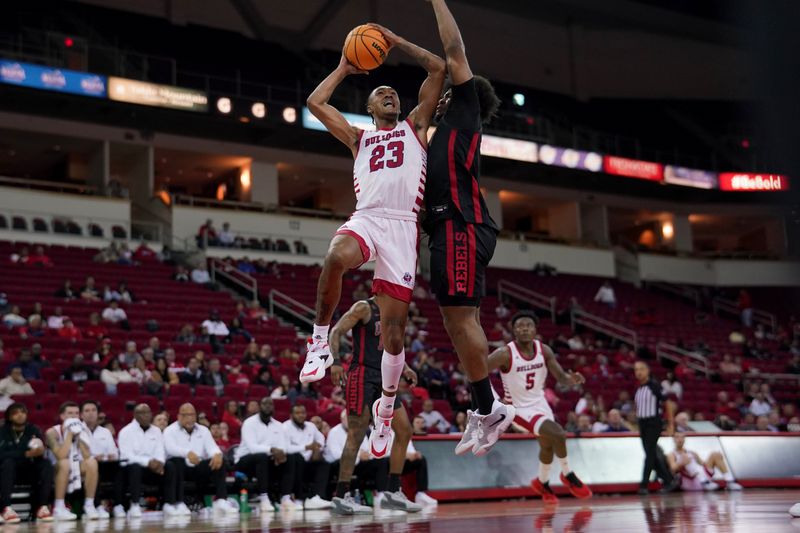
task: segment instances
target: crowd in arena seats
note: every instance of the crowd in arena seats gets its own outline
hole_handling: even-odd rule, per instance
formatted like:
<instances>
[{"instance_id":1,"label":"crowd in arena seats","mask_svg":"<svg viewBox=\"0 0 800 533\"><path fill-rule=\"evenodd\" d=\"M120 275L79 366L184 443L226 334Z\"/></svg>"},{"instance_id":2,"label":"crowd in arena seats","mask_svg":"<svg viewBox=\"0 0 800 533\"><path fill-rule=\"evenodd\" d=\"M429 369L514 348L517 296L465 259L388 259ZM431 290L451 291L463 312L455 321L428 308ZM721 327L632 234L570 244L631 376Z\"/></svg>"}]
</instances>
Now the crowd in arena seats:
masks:
<instances>
[{"instance_id":1,"label":"crowd in arena seats","mask_svg":"<svg viewBox=\"0 0 800 533\"><path fill-rule=\"evenodd\" d=\"M196 237L197 246L201 248L215 247L258 250L263 251L272 251L288 253L293 253L297 255L309 255L309 249L301 240L296 240L291 243L284 239L280 239L249 237L244 237L233 232L228 222L224 222L222 227L219 231L214 227L213 220L209 219L198 229ZM250 274L249 270L255 268L253 264L249 259L245 258L240 264L239 269Z\"/></svg>"}]
</instances>

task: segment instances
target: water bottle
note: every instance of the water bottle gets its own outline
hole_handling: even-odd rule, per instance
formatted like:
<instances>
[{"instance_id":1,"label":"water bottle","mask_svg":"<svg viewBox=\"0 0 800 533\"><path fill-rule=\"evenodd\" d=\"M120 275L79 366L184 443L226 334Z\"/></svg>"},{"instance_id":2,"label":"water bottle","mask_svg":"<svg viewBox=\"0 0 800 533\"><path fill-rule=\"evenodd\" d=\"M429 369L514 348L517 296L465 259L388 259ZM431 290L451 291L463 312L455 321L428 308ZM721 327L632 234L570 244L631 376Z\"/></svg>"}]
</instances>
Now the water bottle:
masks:
<instances>
[{"instance_id":1,"label":"water bottle","mask_svg":"<svg viewBox=\"0 0 800 533\"><path fill-rule=\"evenodd\" d=\"M353 498L356 503L363 506L363 502L359 489L356 489L354 493Z\"/></svg>"},{"instance_id":2,"label":"water bottle","mask_svg":"<svg viewBox=\"0 0 800 533\"><path fill-rule=\"evenodd\" d=\"M249 498L248 491L244 488L240 490L239 501L239 510L241 514L247 514L251 512L249 504Z\"/></svg>"}]
</instances>

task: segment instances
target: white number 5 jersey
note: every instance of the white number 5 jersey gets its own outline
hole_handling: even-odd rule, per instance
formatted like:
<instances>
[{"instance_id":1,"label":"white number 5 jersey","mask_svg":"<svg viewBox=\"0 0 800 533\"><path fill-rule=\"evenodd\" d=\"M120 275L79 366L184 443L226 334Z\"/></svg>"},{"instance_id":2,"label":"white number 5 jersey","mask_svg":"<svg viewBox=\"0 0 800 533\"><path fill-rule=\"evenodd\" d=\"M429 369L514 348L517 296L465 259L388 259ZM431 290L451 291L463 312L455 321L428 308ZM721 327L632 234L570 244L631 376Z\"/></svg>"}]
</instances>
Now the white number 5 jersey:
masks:
<instances>
[{"instance_id":1,"label":"white number 5 jersey","mask_svg":"<svg viewBox=\"0 0 800 533\"><path fill-rule=\"evenodd\" d=\"M507 344L511 354L511 364L508 372L500 372L505 392L505 401L517 408L528 408L538 406L543 402L547 404L544 395L544 386L547 378L548 372L542 346L538 340L534 340L535 356L531 359L526 358L519 350L515 342Z\"/></svg>"},{"instance_id":2,"label":"white number 5 jersey","mask_svg":"<svg viewBox=\"0 0 800 533\"><path fill-rule=\"evenodd\" d=\"M375 131L362 131L359 138L357 152L354 164L354 187L357 201L356 212L369 212L375 215L416 221L417 215L423 203L426 177L427 150L417 136L412 123L407 119L400 122L392 129L383 129Z\"/></svg>"}]
</instances>

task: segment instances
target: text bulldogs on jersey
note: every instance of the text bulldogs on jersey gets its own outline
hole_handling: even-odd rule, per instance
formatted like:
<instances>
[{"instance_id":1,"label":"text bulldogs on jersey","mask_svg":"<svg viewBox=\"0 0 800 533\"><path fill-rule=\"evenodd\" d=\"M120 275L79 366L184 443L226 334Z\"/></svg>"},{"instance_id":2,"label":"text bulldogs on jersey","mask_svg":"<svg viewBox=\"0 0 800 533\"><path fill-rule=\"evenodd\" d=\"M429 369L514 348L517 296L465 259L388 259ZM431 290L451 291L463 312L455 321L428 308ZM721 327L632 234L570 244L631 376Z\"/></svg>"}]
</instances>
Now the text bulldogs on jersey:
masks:
<instances>
[{"instance_id":1,"label":"text bulldogs on jersey","mask_svg":"<svg viewBox=\"0 0 800 533\"><path fill-rule=\"evenodd\" d=\"M368 147L379 142L390 140L394 138L405 137L406 132L402 129L398 129L384 134L380 134L372 136L366 139L364 146Z\"/></svg>"},{"instance_id":2,"label":"text bulldogs on jersey","mask_svg":"<svg viewBox=\"0 0 800 533\"><path fill-rule=\"evenodd\" d=\"M536 363L534 364L524 365L516 367L515 371L520 372L524 372L541 368L545 364L543 363Z\"/></svg>"}]
</instances>

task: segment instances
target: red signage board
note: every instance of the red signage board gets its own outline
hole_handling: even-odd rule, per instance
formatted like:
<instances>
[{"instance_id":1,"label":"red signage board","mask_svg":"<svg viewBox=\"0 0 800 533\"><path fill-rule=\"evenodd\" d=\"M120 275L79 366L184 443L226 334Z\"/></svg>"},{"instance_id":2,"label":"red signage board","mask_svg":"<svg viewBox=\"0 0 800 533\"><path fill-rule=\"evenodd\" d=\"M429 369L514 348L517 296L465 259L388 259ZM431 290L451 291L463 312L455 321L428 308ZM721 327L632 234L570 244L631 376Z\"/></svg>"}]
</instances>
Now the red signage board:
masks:
<instances>
[{"instance_id":1,"label":"red signage board","mask_svg":"<svg viewBox=\"0 0 800 533\"><path fill-rule=\"evenodd\" d=\"M790 189L788 176L773 174L739 173L728 172L719 174L719 185L721 190L726 191L786 191Z\"/></svg>"},{"instance_id":2,"label":"red signage board","mask_svg":"<svg viewBox=\"0 0 800 533\"><path fill-rule=\"evenodd\" d=\"M655 181L663 181L664 169L663 164L652 162L630 159L613 156L604 156L604 169L606 173L623 176Z\"/></svg>"}]
</instances>

